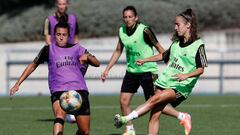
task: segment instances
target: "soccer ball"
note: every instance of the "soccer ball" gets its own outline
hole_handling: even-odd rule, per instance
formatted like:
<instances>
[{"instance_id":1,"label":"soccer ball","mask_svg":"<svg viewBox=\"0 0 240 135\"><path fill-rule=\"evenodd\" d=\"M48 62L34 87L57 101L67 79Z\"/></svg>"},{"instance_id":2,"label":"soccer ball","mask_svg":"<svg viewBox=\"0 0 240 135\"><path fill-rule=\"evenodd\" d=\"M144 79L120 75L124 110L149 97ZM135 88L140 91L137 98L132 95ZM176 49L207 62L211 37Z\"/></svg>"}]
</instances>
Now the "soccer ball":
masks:
<instances>
[{"instance_id":1,"label":"soccer ball","mask_svg":"<svg viewBox=\"0 0 240 135\"><path fill-rule=\"evenodd\" d=\"M63 93L62 94L60 97L60 105L63 110L68 113L73 113L77 110L80 109L80 108L82 104L82 100L81 95L77 92L73 90L69 90L71 91L67 91Z\"/></svg>"}]
</instances>

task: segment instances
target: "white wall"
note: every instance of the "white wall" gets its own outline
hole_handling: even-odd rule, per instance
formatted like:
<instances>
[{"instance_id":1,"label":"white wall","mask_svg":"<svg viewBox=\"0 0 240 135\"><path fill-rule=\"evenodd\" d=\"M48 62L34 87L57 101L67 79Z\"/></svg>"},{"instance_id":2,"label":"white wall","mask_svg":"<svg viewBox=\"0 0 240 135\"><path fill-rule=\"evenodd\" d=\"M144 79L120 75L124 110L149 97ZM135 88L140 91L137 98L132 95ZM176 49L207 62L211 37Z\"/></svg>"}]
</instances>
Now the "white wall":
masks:
<instances>
[{"instance_id":1,"label":"white wall","mask_svg":"<svg viewBox=\"0 0 240 135\"><path fill-rule=\"evenodd\" d=\"M16 43L0 44L0 52L1 56L0 63L0 89L0 95L7 95L8 89L7 91L6 70L7 70L6 65L7 60L28 60L30 61L34 59L38 52L43 46L45 42L29 42L27 43ZM224 31L212 32L208 31L201 34L204 40L207 52L208 59L210 60L219 59L223 57L225 59L236 59L240 60L240 53L224 53L224 56L219 55L221 54L209 50L215 50L221 48L224 50L230 46L225 42L227 42L226 35ZM99 78L99 80L87 80L87 82L89 89L92 94L118 94L121 86L121 80L114 80L108 79L105 83L101 83L100 76L104 69L105 69L106 65L102 65L100 68L96 68L90 67L88 71L86 76L93 76ZM109 60L112 54L112 51L115 49L118 39L117 37L108 37L110 38L85 39L81 40L81 44L97 57L100 61L103 60ZM45 95L49 94L48 85L47 80L41 81L32 81L26 80L20 88L19 94L21 95L25 94L30 95L43 94ZM200 80L194 90L194 93L217 93L219 90L219 80ZM239 84L239 80L229 80L224 82L224 93L239 93L238 90L240 86ZM112 68L109 76L117 76L122 77L125 73L125 65L117 65ZM26 66L27 65L16 65L18 66L13 66L9 69L12 77L19 77ZM31 76L36 77L46 77L48 72L47 69L47 65L40 65L38 68ZM165 34L156 36L165 49L167 49L171 43L169 34ZM217 76L219 73L219 69L218 65L210 65L210 67L206 68L206 71L203 76ZM224 70L225 74L234 75L239 75L240 77L240 73L238 70L240 65L233 65L225 68ZM8 53L9 50L35 50L30 52L29 51L22 53ZM121 60L125 60L125 53L120 58ZM16 82L11 80L10 84L11 86ZM103 50L101 51L95 51L97 50ZM164 67L160 67L160 70ZM9 56L9 58L6 57Z\"/></svg>"}]
</instances>

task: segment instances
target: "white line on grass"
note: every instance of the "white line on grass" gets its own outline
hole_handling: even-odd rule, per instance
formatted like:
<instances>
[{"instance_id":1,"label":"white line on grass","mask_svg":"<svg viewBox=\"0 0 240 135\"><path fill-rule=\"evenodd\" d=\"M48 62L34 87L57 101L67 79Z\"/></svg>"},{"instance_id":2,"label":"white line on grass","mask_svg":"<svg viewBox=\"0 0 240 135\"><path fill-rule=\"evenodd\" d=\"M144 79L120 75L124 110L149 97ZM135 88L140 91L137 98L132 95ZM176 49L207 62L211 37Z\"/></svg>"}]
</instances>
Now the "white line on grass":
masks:
<instances>
[{"instance_id":1,"label":"white line on grass","mask_svg":"<svg viewBox=\"0 0 240 135\"><path fill-rule=\"evenodd\" d=\"M215 105L213 104L193 104L189 105L181 105L178 107L185 108L225 108L240 107L240 104L222 104L218 105L220 104ZM40 107L0 107L0 111L4 111L21 110L51 110L52 108L47 106L44 106ZM99 106L91 106L91 109L119 109L119 106L102 105L97 105ZM133 106L131 107L135 108L138 106Z\"/></svg>"}]
</instances>

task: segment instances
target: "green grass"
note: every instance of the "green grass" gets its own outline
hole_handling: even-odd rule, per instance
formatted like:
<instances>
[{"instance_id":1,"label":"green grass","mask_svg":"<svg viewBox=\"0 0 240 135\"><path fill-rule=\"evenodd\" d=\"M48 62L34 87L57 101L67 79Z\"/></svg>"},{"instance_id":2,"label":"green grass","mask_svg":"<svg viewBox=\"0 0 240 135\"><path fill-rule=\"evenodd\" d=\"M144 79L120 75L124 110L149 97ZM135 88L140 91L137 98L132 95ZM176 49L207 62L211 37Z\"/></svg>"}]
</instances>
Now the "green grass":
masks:
<instances>
[{"instance_id":1,"label":"green grass","mask_svg":"<svg viewBox=\"0 0 240 135\"><path fill-rule=\"evenodd\" d=\"M240 123L240 96L192 96L187 101L180 105L177 109L181 111L191 112L193 124L192 135L236 135L240 133L239 123ZM48 135L52 134L53 115L52 114L51 105L49 97L15 97L12 101L5 97L0 97L0 121L1 125L0 130L0 135ZM91 135L119 135L123 132L124 128L120 129L116 129L113 125L113 118L114 114L119 112L118 96L93 96L90 98L92 115L91 120ZM161 116L161 127L160 134L165 135L182 135L184 132L177 119L166 116ZM147 115L134 121L136 131L138 135L142 135L147 134L147 127L148 115ZM76 130L76 125L67 123L65 126L65 135L73 135ZM134 107L144 102L143 98L140 96L135 96L132 105Z\"/></svg>"}]
</instances>

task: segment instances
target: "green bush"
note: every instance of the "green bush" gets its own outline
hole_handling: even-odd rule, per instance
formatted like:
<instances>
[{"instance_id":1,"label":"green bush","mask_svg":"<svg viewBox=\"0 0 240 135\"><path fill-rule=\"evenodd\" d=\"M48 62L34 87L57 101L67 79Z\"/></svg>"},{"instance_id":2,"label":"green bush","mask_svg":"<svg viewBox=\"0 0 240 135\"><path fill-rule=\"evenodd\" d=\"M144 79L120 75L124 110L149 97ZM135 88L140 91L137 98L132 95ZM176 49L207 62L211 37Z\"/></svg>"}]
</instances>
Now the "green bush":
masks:
<instances>
[{"instance_id":1,"label":"green bush","mask_svg":"<svg viewBox=\"0 0 240 135\"><path fill-rule=\"evenodd\" d=\"M79 24L79 34L81 38L109 36L116 36L118 32L118 28L122 23L122 9L127 5L134 5L137 9L141 21L152 27L155 33L173 32L175 16L180 12L190 7L195 10L198 18L199 30L210 29L232 28L240 26L240 14L238 13L240 5L240 0L203 0L199 1L187 0L120 0L80 0L70 0L69 12L73 12L77 15ZM43 40L42 32L44 20L48 15L54 13L54 7L50 8L43 5L39 5L26 9L23 11L16 14L16 11L9 12L0 16L1 29L0 30L0 42L11 42L24 41Z\"/></svg>"}]
</instances>

